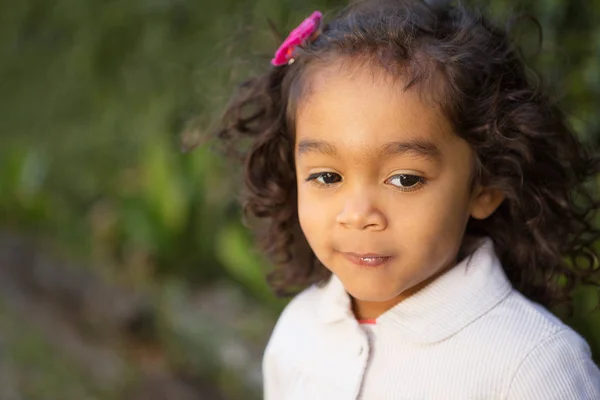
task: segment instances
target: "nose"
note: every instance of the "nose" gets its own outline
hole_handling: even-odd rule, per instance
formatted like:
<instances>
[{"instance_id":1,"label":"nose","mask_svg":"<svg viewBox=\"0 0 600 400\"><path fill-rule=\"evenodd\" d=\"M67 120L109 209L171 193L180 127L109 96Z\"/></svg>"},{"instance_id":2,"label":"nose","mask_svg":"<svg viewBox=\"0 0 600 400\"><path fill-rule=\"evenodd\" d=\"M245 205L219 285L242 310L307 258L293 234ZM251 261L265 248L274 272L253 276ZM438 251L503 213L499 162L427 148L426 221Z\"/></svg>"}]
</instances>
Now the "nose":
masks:
<instances>
[{"instance_id":1,"label":"nose","mask_svg":"<svg viewBox=\"0 0 600 400\"><path fill-rule=\"evenodd\" d=\"M383 212L377 206L369 194L363 192L361 193L348 194L341 210L336 219L337 223L346 227L361 230L368 230L377 231L384 230L387 226L387 220Z\"/></svg>"}]
</instances>

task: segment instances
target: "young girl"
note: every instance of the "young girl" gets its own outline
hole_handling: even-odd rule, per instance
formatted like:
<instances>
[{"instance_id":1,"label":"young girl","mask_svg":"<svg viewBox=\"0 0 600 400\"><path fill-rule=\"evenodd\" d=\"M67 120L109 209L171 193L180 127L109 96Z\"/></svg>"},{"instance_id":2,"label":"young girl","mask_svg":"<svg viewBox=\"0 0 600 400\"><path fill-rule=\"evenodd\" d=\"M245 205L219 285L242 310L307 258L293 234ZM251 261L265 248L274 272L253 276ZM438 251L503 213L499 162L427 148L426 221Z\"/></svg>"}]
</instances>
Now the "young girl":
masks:
<instances>
[{"instance_id":1,"label":"young girl","mask_svg":"<svg viewBox=\"0 0 600 400\"><path fill-rule=\"evenodd\" d=\"M264 356L265 399L600 399L600 373L584 340L543 307L569 303L569 291L575 283L586 282L597 286L600 273L594 247L600 233L590 222L597 205L582 183L598 170L596 161L578 142L557 105L533 85L517 49L504 32L480 15L458 6L430 6L418 0L357 1L324 25L317 11L292 32L275 55L268 71L244 83L226 112L220 135L230 145L251 138L251 145L245 157L246 212L267 221L263 244L277 267L270 281L281 295L306 287L286 308L277 323Z\"/></svg>"}]
</instances>

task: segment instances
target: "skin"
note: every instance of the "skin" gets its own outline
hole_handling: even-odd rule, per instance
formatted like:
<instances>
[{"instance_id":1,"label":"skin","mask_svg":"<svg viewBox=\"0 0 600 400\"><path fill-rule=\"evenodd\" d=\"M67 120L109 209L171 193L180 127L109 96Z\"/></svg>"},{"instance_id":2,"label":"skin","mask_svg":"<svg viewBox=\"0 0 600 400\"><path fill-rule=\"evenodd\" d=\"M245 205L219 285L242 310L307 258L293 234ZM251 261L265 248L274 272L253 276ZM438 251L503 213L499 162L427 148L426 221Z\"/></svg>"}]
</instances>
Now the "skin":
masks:
<instances>
[{"instance_id":1,"label":"skin","mask_svg":"<svg viewBox=\"0 0 600 400\"><path fill-rule=\"evenodd\" d=\"M375 318L425 286L457 263L457 256L469 218L487 219L503 200L502 193L472 183L474 154L468 143L453 133L449 122L437 107L423 100L416 89L405 91L401 82L364 64L353 68L339 64L324 67L314 72L310 80L310 90L302 100L297 112L295 147L299 221L304 234L318 259L339 278L352 299L354 313L357 318ZM367 267L354 264L345 256L347 252L361 254L374 253L391 258L381 267Z\"/></svg>"}]
</instances>

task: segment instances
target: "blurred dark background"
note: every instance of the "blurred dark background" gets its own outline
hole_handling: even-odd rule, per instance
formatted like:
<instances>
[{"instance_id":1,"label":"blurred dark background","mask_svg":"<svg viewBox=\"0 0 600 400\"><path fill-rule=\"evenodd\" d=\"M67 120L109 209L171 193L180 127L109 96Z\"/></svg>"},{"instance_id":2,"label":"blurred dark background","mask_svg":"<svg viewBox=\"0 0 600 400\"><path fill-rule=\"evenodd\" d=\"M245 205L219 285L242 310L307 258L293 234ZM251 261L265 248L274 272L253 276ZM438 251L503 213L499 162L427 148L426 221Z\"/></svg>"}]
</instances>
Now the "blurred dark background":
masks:
<instances>
[{"instance_id":1,"label":"blurred dark background","mask_svg":"<svg viewBox=\"0 0 600 400\"><path fill-rule=\"evenodd\" d=\"M0 400L167 399L259 399L261 395L261 355L283 301L274 299L262 277L269 266L253 249L251 236L240 222L238 169L203 142L236 84L257 70L264 70L283 36L316 8L328 12L346 3L340 0L0 0ZM600 133L600 0L491 0L484 5L500 22L525 11L537 16L543 28L544 40L540 49L535 24L523 18L512 29L534 67L543 73L546 83L571 116L571 122L584 141L599 144ZM600 314L591 312L598 294L578 287L574 292L576 315L566 321L586 337L600 361Z\"/></svg>"}]
</instances>

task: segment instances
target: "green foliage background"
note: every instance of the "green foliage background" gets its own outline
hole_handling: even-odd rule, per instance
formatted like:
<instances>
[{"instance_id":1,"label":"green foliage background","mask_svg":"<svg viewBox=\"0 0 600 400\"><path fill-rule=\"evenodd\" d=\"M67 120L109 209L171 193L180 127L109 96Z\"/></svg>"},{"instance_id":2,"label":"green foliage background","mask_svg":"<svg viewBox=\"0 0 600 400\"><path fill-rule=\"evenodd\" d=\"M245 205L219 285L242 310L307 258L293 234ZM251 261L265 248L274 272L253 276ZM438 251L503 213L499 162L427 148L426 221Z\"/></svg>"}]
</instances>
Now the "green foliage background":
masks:
<instances>
[{"instance_id":1,"label":"green foliage background","mask_svg":"<svg viewBox=\"0 0 600 400\"><path fill-rule=\"evenodd\" d=\"M184 281L186 287L205 288L221 280L232 282L274 316L282 305L271 296L262 278L267 265L252 249L250 236L240 223L240 213L235 201L239 183L233 166L203 145L188 153L180 150L194 147L209 130L235 85L254 71L268 68L268 59L279 43L267 26L270 18L285 33L315 8L328 11L346 3L340 0L123 0L23 0L13 3L0 1L0 226L12 231L49 237L65 256L95 265L109 265L109 273L115 280L136 287L146 286L161 287ZM572 115L572 123L585 141L600 143L600 42L600 2L581 0L492 0L486 3L490 13L504 21L511 15L525 11L538 17L545 33L542 47L535 59L537 34L532 23L522 22L514 31L553 92L562 98L563 107ZM577 315L570 322L588 339L598 360L600 356L600 317L589 312L597 296L590 291L576 291Z\"/></svg>"}]
</instances>

